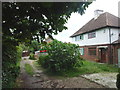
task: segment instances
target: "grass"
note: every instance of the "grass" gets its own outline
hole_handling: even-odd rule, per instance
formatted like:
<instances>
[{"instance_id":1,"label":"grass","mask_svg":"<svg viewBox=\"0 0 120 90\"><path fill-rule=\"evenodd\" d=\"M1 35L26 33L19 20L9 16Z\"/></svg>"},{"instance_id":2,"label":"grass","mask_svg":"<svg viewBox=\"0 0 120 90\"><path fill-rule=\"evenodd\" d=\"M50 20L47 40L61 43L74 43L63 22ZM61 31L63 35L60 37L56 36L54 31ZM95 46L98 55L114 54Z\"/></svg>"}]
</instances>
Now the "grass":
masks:
<instances>
[{"instance_id":1,"label":"grass","mask_svg":"<svg viewBox=\"0 0 120 90\"><path fill-rule=\"evenodd\" d=\"M33 67L31 65L27 64L25 64L25 69L28 74L32 76L34 73Z\"/></svg>"},{"instance_id":2,"label":"grass","mask_svg":"<svg viewBox=\"0 0 120 90\"><path fill-rule=\"evenodd\" d=\"M105 73L109 72L107 73L112 72L118 72L118 67L114 65L102 64L101 64L94 62L84 60L83 63L84 64L80 67L74 68L67 71L64 71L63 73L63 71L55 73L56 72L52 73L46 70L46 74L51 76L55 76L68 77L74 77L85 74L100 73L107 72Z\"/></svg>"}]
</instances>

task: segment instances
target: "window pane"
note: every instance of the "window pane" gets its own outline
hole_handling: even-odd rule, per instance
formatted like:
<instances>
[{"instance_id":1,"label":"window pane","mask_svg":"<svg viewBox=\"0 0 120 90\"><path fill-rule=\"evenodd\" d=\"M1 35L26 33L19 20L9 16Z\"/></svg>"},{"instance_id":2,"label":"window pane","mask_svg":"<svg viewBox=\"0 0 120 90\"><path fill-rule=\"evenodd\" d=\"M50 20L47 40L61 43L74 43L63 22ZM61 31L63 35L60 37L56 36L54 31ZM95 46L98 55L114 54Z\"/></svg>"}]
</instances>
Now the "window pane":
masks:
<instances>
[{"instance_id":1,"label":"window pane","mask_svg":"<svg viewBox=\"0 0 120 90\"><path fill-rule=\"evenodd\" d=\"M88 48L88 54L91 55L96 55L96 48Z\"/></svg>"},{"instance_id":2,"label":"window pane","mask_svg":"<svg viewBox=\"0 0 120 90\"><path fill-rule=\"evenodd\" d=\"M80 35L80 40L83 40L83 35Z\"/></svg>"},{"instance_id":3,"label":"window pane","mask_svg":"<svg viewBox=\"0 0 120 90\"><path fill-rule=\"evenodd\" d=\"M81 55L84 55L84 48L80 48L79 50Z\"/></svg>"},{"instance_id":4,"label":"window pane","mask_svg":"<svg viewBox=\"0 0 120 90\"><path fill-rule=\"evenodd\" d=\"M96 33L94 32L90 32L92 33L88 33L88 39L96 37Z\"/></svg>"}]
</instances>

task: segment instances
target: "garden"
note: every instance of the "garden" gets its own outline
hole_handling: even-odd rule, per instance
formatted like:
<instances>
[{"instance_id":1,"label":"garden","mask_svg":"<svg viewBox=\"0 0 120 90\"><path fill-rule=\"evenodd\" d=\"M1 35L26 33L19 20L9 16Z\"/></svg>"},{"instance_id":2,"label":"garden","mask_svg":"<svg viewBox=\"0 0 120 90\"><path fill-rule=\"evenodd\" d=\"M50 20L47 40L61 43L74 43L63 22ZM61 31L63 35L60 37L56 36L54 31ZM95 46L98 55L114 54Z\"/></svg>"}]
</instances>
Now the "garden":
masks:
<instances>
[{"instance_id":1,"label":"garden","mask_svg":"<svg viewBox=\"0 0 120 90\"><path fill-rule=\"evenodd\" d=\"M19 76L20 72L20 63L22 59L22 53L24 50L28 50L30 54L30 59L33 60L40 58L37 62L38 65L43 68L47 75L54 75L66 77L72 77L87 73L104 72L117 72L117 67L112 65L105 65L107 64L100 65L96 63L87 61L81 58L80 55L78 48L79 46L69 43L63 43L59 41L55 40L54 41L50 43L45 45L44 40L47 34L50 38L54 38L52 37L53 33L55 35L62 31L68 29L65 25L73 12L75 13L84 14L87 7L93 2L72 2L74 3L69 2L60 4L56 2L44 2L32 3L26 2L22 3L18 2L3 2L2 5L2 57L2 88L13 88L17 85L15 85L16 79ZM33 70L29 64L26 64L25 67L26 73L27 71L30 75L34 74ZM43 55L43 54L36 58L35 51L39 51L41 49L46 50L47 54ZM120 74L118 74L117 85L119 89L120 87ZM43 45L40 43L44 43Z\"/></svg>"},{"instance_id":2,"label":"garden","mask_svg":"<svg viewBox=\"0 0 120 90\"><path fill-rule=\"evenodd\" d=\"M47 50L48 55L40 55L39 60L37 62L40 66L44 68L46 72L47 73L51 75L57 75L71 77L78 76L82 74L98 73L101 72L118 72L118 67L114 65L102 64L98 64L100 63L93 62L86 60L84 60L84 59L80 57L80 53L77 45L69 43L63 43L60 41L54 40L54 41L48 44L43 48L46 50Z\"/></svg>"}]
</instances>

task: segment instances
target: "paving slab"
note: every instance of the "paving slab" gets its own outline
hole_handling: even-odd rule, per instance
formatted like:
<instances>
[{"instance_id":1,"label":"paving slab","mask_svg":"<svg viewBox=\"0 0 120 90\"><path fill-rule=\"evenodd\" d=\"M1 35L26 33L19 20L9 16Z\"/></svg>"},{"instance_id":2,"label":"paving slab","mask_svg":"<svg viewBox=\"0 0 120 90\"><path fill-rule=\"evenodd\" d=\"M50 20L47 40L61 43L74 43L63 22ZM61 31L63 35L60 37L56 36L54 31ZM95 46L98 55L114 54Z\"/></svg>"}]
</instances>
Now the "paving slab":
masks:
<instances>
[{"instance_id":1,"label":"paving slab","mask_svg":"<svg viewBox=\"0 0 120 90\"><path fill-rule=\"evenodd\" d=\"M80 75L83 77L91 80L92 81L93 81L104 86L106 86L110 88L118 88L116 87L116 83L117 75L119 73L94 73L96 74L92 74Z\"/></svg>"}]
</instances>

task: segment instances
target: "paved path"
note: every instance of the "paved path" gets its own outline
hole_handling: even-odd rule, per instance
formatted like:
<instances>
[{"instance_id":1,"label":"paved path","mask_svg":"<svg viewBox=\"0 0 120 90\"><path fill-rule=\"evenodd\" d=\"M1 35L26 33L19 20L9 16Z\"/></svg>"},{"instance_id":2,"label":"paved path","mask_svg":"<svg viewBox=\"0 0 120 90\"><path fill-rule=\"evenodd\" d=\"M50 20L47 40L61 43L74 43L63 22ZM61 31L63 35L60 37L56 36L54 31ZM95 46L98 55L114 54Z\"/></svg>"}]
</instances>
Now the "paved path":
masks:
<instances>
[{"instance_id":1,"label":"paved path","mask_svg":"<svg viewBox=\"0 0 120 90\"><path fill-rule=\"evenodd\" d=\"M91 81L83 77L79 76L80 77L66 78L62 79L55 77L46 76L41 69L37 69L34 65L34 63L33 65L34 60L29 60L27 56L25 60L23 57L23 60L21 62L21 72L19 76L17 81L18 81L20 89L21 88L105 88L104 86ZM25 63L26 63L30 64L33 68L35 73L33 76L28 75L25 70L24 67Z\"/></svg>"},{"instance_id":2,"label":"paved path","mask_svg":"<svg viewBox=\"0 0 120 90\"><path fill-rule=\"evenodd\" d=\"M95 73L97 74L93 74L81 75L84 77L91 80L104 86L106 86L110 88L117 88L116 85L116 81L117 77L116 77L118 73Z\"/></svg>"}]
</instances>

